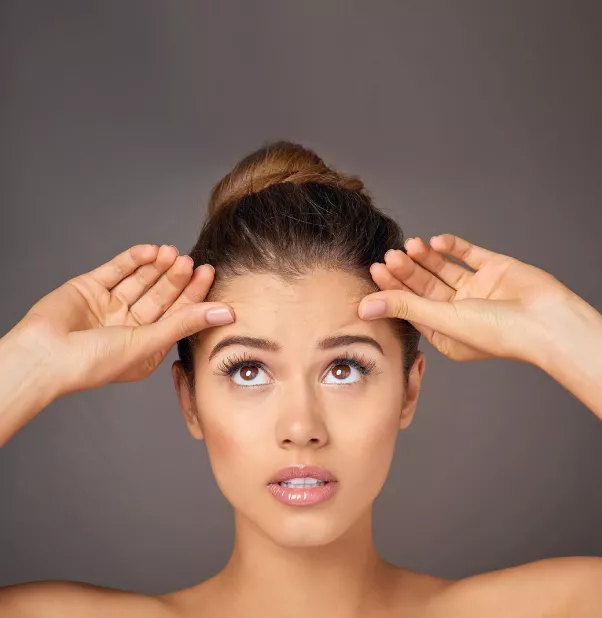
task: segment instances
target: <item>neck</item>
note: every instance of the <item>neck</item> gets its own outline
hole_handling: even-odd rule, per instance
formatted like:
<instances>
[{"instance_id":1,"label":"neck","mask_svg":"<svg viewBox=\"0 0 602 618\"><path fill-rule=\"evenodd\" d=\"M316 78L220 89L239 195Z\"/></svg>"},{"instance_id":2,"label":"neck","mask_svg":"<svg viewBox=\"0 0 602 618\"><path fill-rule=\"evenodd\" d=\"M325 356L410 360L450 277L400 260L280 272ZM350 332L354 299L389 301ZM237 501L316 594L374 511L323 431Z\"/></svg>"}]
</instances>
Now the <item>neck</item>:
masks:
<instances>
[{"instance_id":1,"label":"neck","mask_svg":"<svg viewBox=\"0 0 602 618\"><path fill-rule=\"evenodd\" d=\"M236 534L233 552L228 563L214 579L213 584L219 591L219 596L232 607L231 615L236 615L240 609L247 616L278 617L307 616L317 618L332 616L350 618L375 614L377 608L384 608L393 583L392 576L395 567L377 555L372 538L372 513L371 509L340 537L325 545L309 547L287 547L277 544L240 513L235 512Z\"/></svg>"}]
</instances>

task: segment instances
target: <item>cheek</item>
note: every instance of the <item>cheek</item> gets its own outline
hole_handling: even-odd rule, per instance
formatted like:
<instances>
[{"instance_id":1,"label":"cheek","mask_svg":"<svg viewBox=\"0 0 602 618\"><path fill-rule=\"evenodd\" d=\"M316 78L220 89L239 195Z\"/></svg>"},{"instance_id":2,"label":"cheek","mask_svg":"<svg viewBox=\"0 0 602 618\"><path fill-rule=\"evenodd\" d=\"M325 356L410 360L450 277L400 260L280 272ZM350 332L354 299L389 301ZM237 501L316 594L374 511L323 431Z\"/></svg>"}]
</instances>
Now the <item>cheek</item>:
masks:
<instances>
[{"instance_id":1,"label":"cheek","mask_svg":"<svg viewBox=\"0 0 602 618\"><path fill-rule=\"evenodd\" d=\"M348 427L347 432L354 435L349 435L349 439L354 445L353 449L364 461L365 465L369 467L377 465L384 459L389 458L396 442L398 434L399 420L396 415L382 416L372 418L357 427Z\"/></svg>"},{"instance_id":2,"label":"cheek","mask_svg":"<svg viewBox=\"0 0 602 618\"><path fill-rule=\"evenodd\" d=\"M218 461L227 460L232 457L236 450L236 438L231 433L227 427L215 422L205 422L205 427L204 436L207 450L212 461Z\"/></svg>"},{"instance_id":3,"label":"cheek","mask_svg":"<svg viewBox=\"0 0 602 618\"><path fill-rule=\"evenodd\" d=\"M360 399L348 409L346 415L347 421L342 428L346 435L347 440L355 442L358 448L364 451L373 451L395 442L398 434L403 400L403 392L398 388L382 387Z\"/></svg>"},{"instance_id":4,"label":"cheek","mask_svg":"<svg viewBox=\"0 0 602 618\"><path fill-rule=\"evenodd\" d=\"M343 423L339 429L341 448L346 454L352 475L365 480L366 486L379 487L384 483L390 467L399 431L401 408L401 402L396 396L393 400L381 401L381 406L374 405L368 410L364 409L353 414L355 421Z\"/></svg>"},{"instance_id":5,"label":"cheek","mask_svg":"<svg viewBox=\"0 0 602 618\"><path fill-rule=\"evenodd\" d=\"M257 482L257 475L265 474L265 470L258 469L262 464L265 454L266 437L261 435L258 428L231 417L226 417L218 419L204 419L204 432L205 442L211 465L219 484L223 486L232 482L255 476L255 482Z\"/></svg>"}]
</instances>

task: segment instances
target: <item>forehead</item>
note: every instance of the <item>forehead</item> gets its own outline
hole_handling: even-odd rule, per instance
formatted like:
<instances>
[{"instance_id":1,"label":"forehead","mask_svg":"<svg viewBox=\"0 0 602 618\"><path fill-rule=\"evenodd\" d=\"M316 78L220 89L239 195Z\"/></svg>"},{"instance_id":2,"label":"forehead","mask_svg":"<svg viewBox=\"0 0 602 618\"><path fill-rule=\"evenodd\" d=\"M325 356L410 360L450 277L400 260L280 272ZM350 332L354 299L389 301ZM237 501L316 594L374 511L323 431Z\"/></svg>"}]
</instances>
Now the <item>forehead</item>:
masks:
<instances>
[{"instance_id":1,"label":"forehead","mask_svg":"<svg viewBox=\"0 0 602 618\"><path fill-rule=\"evenodd\" d=\"M340 271L316 270L290 283L272 274L250 274L236 277L220 290L220 301L236 306L248 312L277 312L284 307L314 314L335 309L351 311L353 305L357 314L357 307L363 296L370 291L364 282L354 275Z\"/></svg>"},{"instance_id":2,"label":"forehead","mask_svg":"<svg viewBox=\"0 0 602 618\"><path fill-rule=\"evenodd\" d=\"M209 350L223 337L233 335L248 335L272 339L284 347L299 351L312 349L316 341L334 334L364 334L376 338L387 354L399 349L399 345L387 320L363 321L358 314L358 306L363 297L372 291L365 282L355 275L341 271L316 270L291 283L286 283L276 276L268 274L248 274L236 277L223 287L220 286L219 301L228 304L234 309L236 318L234 323L205 331L199 341L199 348Z\"/></svg>"}]
</instances>

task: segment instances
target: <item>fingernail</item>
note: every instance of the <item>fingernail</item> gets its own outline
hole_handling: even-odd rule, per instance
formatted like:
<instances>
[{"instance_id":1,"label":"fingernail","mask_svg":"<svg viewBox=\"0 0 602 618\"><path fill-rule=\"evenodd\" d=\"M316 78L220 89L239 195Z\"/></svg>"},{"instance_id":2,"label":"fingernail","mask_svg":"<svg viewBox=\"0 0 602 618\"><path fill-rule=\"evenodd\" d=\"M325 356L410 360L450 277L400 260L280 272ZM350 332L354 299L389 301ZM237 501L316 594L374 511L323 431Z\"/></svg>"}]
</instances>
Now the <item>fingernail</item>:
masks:
<instances>
[{"instance_id":1,"label":"fingernail","mask_svg":"<svg viewBox=\"0 0 602 618\"><path fill-rule=\"evenodd\" d=\"M209 324L214 325L221 325L230 323L234 321L233 316L227 308L216 308L214 309L210 309L206 314L206 319Z\"/></svg>"},{"instance_id":2,"label":"fingernail","mask_svg":"<svg viewBox=\"0 0 602 618\"><path fill-rule=\"evenodd\" d=\"M177 255L179 255L179 251L177 247L174 245L169 245L172 247L176 249L177 253Z\"/></svg>"},{"instance_id":3,"label":"fingernail","mask_svg":"<svg viewBox=\"0 0 602 618\"><path fill-rule=\"evenodd\" d=\"M385 253L384 258L385 262L387 260L387 256L391 257L391 256L393 253L394 249L390 249Z\"/></svg>"},{"instance_id":4,"label":"fingernail","mask_svg":"<svg viewBox=\"0 0 602 618\"><path fill-rule=\"evenodd\" d=\"M407 243L414 238L412 237L408 238L404 241L404 247L407 248Z\"/></svg>"},{"instance_id":5,"label":"fingernail","mask_svg":"<svg viewBox=\"0 0 602 618\"><path fill-rule=\"evenodd\" d=\"M386 312L386 305L385 300L378 300L368 301L361 306L360 312L360 316L364 319L370 319L383 316Z\"/></svg>"}]
</instances>

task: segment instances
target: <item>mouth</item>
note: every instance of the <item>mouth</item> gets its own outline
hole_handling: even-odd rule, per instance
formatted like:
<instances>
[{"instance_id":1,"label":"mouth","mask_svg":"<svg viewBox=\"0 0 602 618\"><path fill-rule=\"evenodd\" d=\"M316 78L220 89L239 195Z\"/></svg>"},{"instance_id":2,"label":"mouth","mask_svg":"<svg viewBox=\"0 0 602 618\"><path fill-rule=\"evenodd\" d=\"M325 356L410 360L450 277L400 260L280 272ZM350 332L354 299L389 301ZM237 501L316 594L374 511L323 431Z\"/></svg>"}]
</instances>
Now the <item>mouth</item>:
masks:
<instances>
[{"instance_id":1,"label":"mouth","mask_svg":"<svg viewBox=\"0 0 602 618\"><path fill-rule=\"evenodd\" d=\"M280 502L290 506L309 506L324 502L333 496L338 488L339 483L332 473L325 469L314 466L298 465L281 469L268 483L269 492Z\"/></svg>"}]
</instances>

